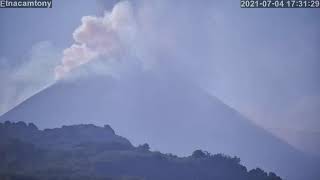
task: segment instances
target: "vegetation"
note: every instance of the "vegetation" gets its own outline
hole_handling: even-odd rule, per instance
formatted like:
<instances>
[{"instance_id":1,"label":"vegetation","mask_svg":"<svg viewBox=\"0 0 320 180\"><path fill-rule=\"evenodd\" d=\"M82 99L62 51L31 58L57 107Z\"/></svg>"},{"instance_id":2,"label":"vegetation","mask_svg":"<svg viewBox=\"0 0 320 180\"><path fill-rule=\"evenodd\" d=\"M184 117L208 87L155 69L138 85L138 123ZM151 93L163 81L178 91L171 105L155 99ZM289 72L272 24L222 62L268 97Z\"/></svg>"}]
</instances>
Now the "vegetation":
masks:
<instances>
[{"instance_id":1,"label":"vegetation","mask_svg":"<svg viewBox=\"0 0 320 180\"><path fill-rule=\"evenodd\" d=\"M150 151L149 144L144 144L137 147L132 146L128 140L115 134L111 127L107 126L103 128L90 125L65 126L62 128L41 131L32 124L6 122L0 125L0 180L112 180L188 180L264 180L282 180L274 173L266 173L262 169L258 168L248 171L246 167L240 164L240 158L219 154L212 155L208 152L200 150L195 150L190 157L180 157L170 154L166 154Z\"/></svg>"}]
</instances>

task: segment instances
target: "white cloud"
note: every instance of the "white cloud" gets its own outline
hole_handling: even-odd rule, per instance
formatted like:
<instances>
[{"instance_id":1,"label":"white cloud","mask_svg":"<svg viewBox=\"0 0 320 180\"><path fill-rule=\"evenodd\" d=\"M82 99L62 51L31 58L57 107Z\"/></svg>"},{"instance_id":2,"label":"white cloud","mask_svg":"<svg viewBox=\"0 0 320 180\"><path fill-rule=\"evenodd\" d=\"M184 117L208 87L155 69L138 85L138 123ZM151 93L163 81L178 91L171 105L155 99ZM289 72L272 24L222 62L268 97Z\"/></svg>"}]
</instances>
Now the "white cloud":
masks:
<instances>
[{"instance_id":1,"label":"white cloud","mask_svg":"<svg viewBox=\"0 0 320 180\"><path fill-rule=\"evenodd\" d=\"M55 72L56 79L60 79L66 75L69 72L83 64L85 64L94 59L102 59L106 60L115 59L119 56L123 56L132 42L135 38L136 26L133 16L132 8L130 3L126 1L117 3L111 12L105 12L104 17L90 16L84 16L82 19L82 24L74 31L73 36L75 42L72 46L64 50L64 54L61 65L57 66Z\"/></svg>"}]
</instances>

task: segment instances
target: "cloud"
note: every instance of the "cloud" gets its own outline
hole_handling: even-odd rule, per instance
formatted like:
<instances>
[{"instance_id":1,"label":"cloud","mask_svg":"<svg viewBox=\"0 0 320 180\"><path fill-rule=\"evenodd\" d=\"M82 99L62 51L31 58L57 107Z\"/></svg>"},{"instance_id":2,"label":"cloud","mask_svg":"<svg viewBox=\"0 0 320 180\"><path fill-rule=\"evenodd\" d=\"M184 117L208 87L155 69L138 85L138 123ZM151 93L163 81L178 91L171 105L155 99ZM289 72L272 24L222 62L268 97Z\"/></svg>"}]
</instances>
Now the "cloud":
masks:
<instances>
[{"instance_id":1,"label":"cloud","mask_svg":"<svg viewBox=\"0 0 320 180\"><path fill-rule=\"evenodd\" d=\"M55 70L55 75L56 79L61 79L68 73L83 64L85 64L95 59L101 59L105 60L116 59L126 53L127 47L131 44L135 37L136 27L132 8L130 3L126 1L122 1L115 5L111 12L105 12L104 16L100 17L94 16L84 16L82 19L82 24L74 31L73 36L75 42L72 46L64 50L62 62Z\"/></svg>"},{"instance_id":2,"label":"cloud","mask_svg":"<svg viewBox=\"0 0 320 180\"><path fill-rule=\"evenodd\" d=\"M54 73L53 68L59 63L60 55L60 50L56 48L49 42L45 41L36 44L32 47L30 51L28 56L26 56L24 61L22 64L14 65L11 63L9 59L2 58L0 61L0 80L1 84L0 93L0 114L4 113L20 103L29 97L35 94L40 90L55 82L54 81Z\"/></svg>"},{"instance_id":3,"label":"cloud","mask_svg":"<svg viewBox=\"0 0 320 180\"><path fill-rule=\"evenodd\" d=\"M154 64L160 64L174 69L178 72L190 77L194 78L208 71L205 67L210 67L203 64L209 62L202 59L209 59L211 38L210 37L211 29L214 22L210 13L208 21L200 21L209 13L212 8L203 4L194 3L195 7L190 8L189 4L166 1L159 2L139 0L132 3L127 1L121 1L116 4L111 11L105 12L103 16L83 16L81 25L73 32L74 44L70 47L65 49L61 64L56 67L55 75L57 80L66 77L66 75L74 75L75 70L79 71L81 65L86 64L90 64L94 60L95 64L102 61L106 64L111 61L117 61L124 66L130 66L131 61L139 61L142 68L147 68L154 67ZM186 14L189 10L193 14ZM114 69L109 67L108 70ZM204 7L205 11L201 11Z\"/></svg>"}]
</instances>

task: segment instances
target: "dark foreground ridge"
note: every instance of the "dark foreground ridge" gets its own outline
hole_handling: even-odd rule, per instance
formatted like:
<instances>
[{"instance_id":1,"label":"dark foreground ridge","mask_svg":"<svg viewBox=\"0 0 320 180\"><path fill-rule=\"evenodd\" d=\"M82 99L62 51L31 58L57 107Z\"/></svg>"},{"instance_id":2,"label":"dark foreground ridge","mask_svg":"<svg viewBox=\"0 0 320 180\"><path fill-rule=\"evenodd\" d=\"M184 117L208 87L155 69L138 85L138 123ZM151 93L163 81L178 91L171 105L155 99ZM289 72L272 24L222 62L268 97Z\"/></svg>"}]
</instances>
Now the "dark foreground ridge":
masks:
<instances>
[{"instance_id":1,"label":"dark foreground ridge","mask_svg":"<svg viewBox=\"0 0 320 180\"><path fill-rule=\"evenodd\" d=\"M6 123L0 123L0 180L236 180L282 180L274 172L267 173L259 168L248 170L245 166L241 165L239 157L232 157L221 154L217 154L213 155L205 151L199 150L195 150L189 157L179 157L174 155L151 151L149 145L145 144L135 147L126 139L115 134L114 130L110 126L98 127L94 125L82 125L64 126L60 128L40 130L33 124L4 122Z\"/></svg>"}]
</instances>

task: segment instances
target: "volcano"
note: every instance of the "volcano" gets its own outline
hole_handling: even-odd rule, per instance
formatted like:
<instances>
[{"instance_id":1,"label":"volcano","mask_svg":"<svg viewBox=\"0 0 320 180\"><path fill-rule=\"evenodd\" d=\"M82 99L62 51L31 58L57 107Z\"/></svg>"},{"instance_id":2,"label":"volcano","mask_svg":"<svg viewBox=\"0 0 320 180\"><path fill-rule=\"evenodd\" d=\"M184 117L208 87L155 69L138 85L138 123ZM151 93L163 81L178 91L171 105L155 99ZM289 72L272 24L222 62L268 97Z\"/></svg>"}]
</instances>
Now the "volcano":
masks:
<instances>
[{"instance_id":1,"label":"volcano","mask_svg":"<svg viewBox=\"0 0 320 180\"><path fill-rule=\"evenodd\" d=\"M195 149L202 149L214 153L223 153L240 157L245 165L249 167L260 167L277 173L286 179L319 179L320 177L314 169L316 160L310 158L256 125L238 112L207 92L203 89L172 72L170 73L145 71L138 73L134 73L118 78L106 76L91 76L68 80L62 80L33 96L2 116L0 121L20 121L36 123L40 128L57 127L65 125L84 123L90 123L100 125L109 124L121 135L129 138L132 143L137 145L148 142L153 150L158 150L164 152L170 152L181 155L189 154Z\"/></svg>"}]
</instances>

